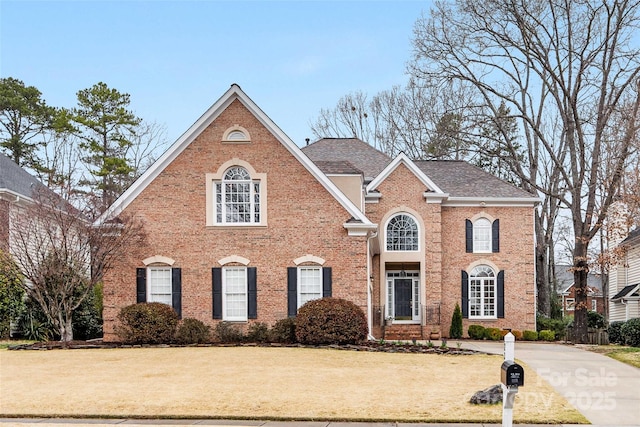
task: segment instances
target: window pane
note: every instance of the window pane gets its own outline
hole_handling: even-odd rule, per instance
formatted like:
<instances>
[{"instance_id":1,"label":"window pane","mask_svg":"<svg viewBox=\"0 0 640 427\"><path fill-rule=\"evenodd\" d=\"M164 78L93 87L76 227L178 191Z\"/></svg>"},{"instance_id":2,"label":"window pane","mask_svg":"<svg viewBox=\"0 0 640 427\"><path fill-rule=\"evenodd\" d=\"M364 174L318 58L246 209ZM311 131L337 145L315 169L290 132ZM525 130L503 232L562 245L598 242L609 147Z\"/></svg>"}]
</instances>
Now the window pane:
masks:
<instances>
[{"instance_id":1,"label":"window pane","mask_svg":"<svg viewBox=\"0 0 640 427\"><path fill-rule=\"evenodd\" d=\"M470 317L496 317L496 305L497 301L496 290L495 272L488 266L482 265L473 269L469 278L469 313Z\"/></svg>"},{"instance_id":2,"label":"window pane","mask_svg":"<svg viewBox=\"0 0 640 427\"><path fill-rule=\"evenodd\" d=\"M475 221L473 225L473 234L474 252L491 252L491 225L490 221L484 218L482 218Z\"/></svg>"},{"instance_id":3,"label":"window pane","mask_svg":"<svg viewBox=\"0 0 640 427\"><path fill-rule=\"evenodd\" d=\"M225 174L222 181L216 183L216 221L219 223L260 223L260 181L252 181L248 172L243 167L232 167Z\"/></svg>"},{"instance_id":4,"label":"window pane","mask_svg":"<svg viewBox=\"0 0 640 427\"><path fill-rule=\"evenodd\" d=\"M148 302L158 302L170 305L172 304L172 291L171 272L171 268L167 267L156 267L152 268L149 268L148 272L149 288Z\"/></svg>"},{"instance_id":5,"label":"window pane","mask_svg":"<svg viewBox=\"0 0 640 427\"><path fill-rule=\"evenodd\" d=\"M394 216L387 225L387 250L392 251L415 251L419 250L418 237L418 228L414 219L407 215L401 215Z\"/></svg>"},{"instance_id":6,"label":"window pane","mask_svg":"<svg viewBox=\"0 0 640 427\"><path fill-rule=\"evenodd\" d=\"M224 291L225 313L225 318L246 319L247 313L246 268L241 267L235 268L224 268Z\"/></svg>"},{"instance_id":7,"label":"window pane","mask_svg":"<svg viewBox=\"0 0 640 427\"><path fill-rule=\"evenodd\" d=\"M298 270L298 276L299 280L298 287L299 296L298 301L298 307L311 300L317 299L322 297L322 269L319 267L300 267Z\"/></svg>"}]
</instances>

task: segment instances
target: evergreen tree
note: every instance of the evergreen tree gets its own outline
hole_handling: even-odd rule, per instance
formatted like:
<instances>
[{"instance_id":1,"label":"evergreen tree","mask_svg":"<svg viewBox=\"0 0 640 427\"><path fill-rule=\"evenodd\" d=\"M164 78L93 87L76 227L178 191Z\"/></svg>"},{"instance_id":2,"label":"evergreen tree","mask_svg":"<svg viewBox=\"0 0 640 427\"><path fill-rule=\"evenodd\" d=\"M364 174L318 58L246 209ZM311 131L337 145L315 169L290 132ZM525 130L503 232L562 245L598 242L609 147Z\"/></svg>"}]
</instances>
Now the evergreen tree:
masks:
<instances>
[{"instance_id":1,"label":"evergreen tree","mask_svg":"<svg viewBox=\"0 0 640 427\"><path fill-rule=\"evenodd\" d=\"M463 333L462 316L461 310L459 305L457 302L452 317L452 319L449 334L450 338L462 338Z\"/></svg>"}]
</instances>

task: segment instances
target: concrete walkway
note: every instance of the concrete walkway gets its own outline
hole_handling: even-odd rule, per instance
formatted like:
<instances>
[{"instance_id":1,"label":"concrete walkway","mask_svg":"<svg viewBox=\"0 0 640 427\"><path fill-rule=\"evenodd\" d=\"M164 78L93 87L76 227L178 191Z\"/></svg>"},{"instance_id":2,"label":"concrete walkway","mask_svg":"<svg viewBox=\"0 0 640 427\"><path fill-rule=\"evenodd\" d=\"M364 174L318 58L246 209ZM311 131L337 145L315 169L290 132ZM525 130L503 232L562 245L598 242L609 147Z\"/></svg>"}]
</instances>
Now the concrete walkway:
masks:
<instances>
[{"instance_id":1,"label":"concrete walkway","mask_svg":"<svg viewBox=\"0 0 640 427\"><path fill-rule=\"evenodd\" d=\"M640 427L640 369L629 366L605 356L584 350L576 346L557 344L516 342L515 358L525 363L537 373L542 380L546 380L596 427ZM427 424L316 422L247 421L227 420L179 420L91 419L58 419L36 418L34 419L0 419L0 427L60 427L64 425L75 427L111 427L115 425L121 425L145 427L175 425L183 426L192 425L211 425L221 427L491 427L501 426L501 424L445 424L439 423ZM463 341L461 347L497 354L503 354L503 342ZM517 427L543 427L536 425L516 424ZM566 424L561 427L575 427ZM525 377L525 388L528 381Z\"/></svg>"},{"instance_id":2,"label":"concrete walkway","mask_svg":"<svg viewBox=\"0 0 640 427\"><path fill-rule=\"evenodd\" d=\"M559 344L516 342L515 358L525 363L552 386L594 425L603 426L640 426L640 369L636 368L602 355L582 349L577 346ZM464 341L461 347L503 355L503 342L473 341ZM525 388L527 382L525 377Z\"/></svg>"}]
</instances>

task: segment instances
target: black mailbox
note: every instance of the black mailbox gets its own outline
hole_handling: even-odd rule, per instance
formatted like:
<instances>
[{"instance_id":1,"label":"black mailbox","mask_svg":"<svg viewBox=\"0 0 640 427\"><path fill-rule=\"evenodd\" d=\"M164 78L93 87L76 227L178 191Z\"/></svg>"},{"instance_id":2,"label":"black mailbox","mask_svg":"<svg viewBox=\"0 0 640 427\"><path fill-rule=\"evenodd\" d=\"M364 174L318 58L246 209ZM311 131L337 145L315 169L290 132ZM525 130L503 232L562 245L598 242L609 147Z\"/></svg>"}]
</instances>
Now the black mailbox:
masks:
<instances>
[{"instance_id":1,"label":"black mailbox","mask_svg":"<svg viewBox=\"0 0 640 427\"><path fill-rule=\"evenodd\" d=\"M524 371L522 366L512 361L504 361L501 367L501 377L502 383L506 386L524 386Z\"/></svg>"}]
</instances>

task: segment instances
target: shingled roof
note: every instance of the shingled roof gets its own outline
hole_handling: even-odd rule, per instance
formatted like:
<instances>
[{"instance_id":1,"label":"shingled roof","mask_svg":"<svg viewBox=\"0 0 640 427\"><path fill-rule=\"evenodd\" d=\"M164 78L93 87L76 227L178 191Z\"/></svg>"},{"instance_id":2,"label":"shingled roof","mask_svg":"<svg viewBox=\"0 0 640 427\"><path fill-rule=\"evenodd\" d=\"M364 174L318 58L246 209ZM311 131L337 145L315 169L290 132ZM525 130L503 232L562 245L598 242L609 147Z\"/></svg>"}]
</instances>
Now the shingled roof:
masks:
<instances>
[{"instance_id":1,"label":"shingled roof","mask_svg":"<svg viewBox=\"0 0 640 427\"><path fill-rule=\"evenodd\" d=\"M535 197L529 193L484 171L480 168L463 161L446 161L433 160L431 161L414 161L415 164L437 185L446 193L451 197L475 197L498 198L528 198L535 199Z\"/></svg>"},{"instance_id":2,"label":"shingled roof","mask_svg":"<svg viewBox=\"0 0 640 427\"><path fill-rule=\"evenodd\" d=\"M365 181L370 181L382 171L392 160L389 156L357 138L323 138L301 149L312 161L322 169L319 165L320 162L348 162L356 169L361 170L365 177Z\"/></svg>"},{"instance_id":3,"label":"shingled roof","mask_svg":"<svg viewBox=\"0 0 640 427\"><path fill-rule=\"evenodd\" d=\"M41 189L46 187L41 182L27 172L4 154L0 153L0 192L3 191L9 192L24 197L31 198L35 189Z\"/></svg>"},{"instance_id":4,"label":"shingled roof","mask_svg":"<svg viewBox=\"0 0 640 427\"><path fill-rule=\"evenodd\" d=\"M313 163L315 163L322 172L326 174L347 175L361 175L364 173L362 171L354 167L350 162L344 161L317 161Z\"/></svg>"}]
</instances>

